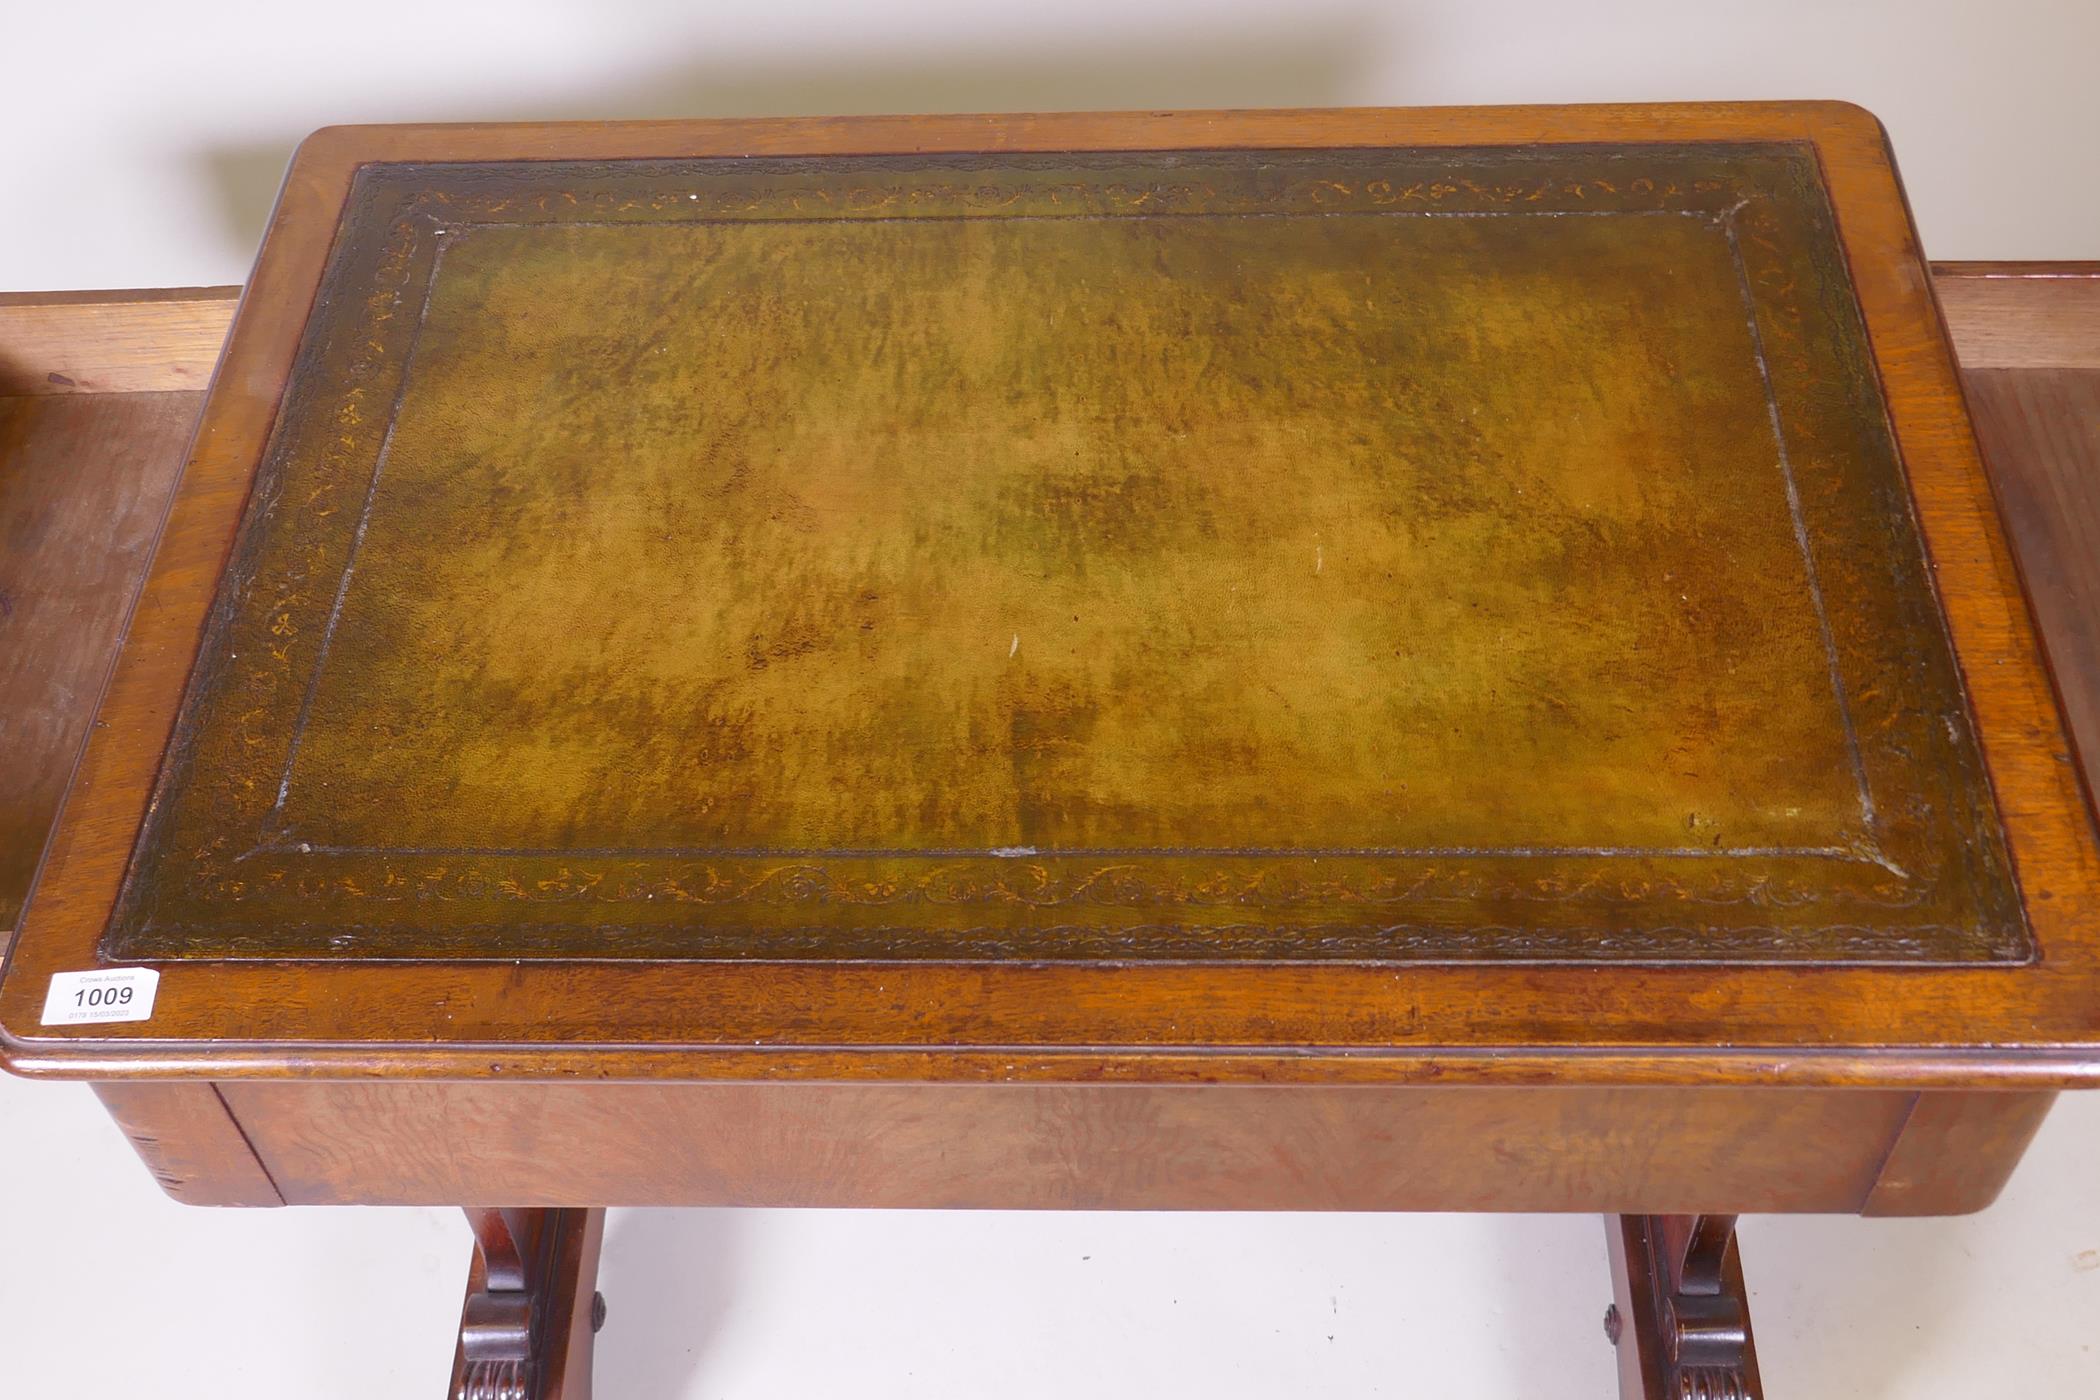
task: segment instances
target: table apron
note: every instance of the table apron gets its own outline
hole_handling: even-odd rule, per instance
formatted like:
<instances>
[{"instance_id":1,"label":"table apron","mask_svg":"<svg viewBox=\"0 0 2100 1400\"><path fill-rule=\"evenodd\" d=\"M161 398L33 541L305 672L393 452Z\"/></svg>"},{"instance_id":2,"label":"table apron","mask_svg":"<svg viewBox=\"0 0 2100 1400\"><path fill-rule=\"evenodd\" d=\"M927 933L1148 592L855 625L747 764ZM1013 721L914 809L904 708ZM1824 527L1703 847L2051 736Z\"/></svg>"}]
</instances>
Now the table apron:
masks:
<instances>
[{"instance_id":1,"label":"table apron","mask_svg":"<svg viewBox=\"0 0 2100 1400\"><path fill-rule=\"evenodd\" d=\"M403 1081L110 1082L97 1088L169 1194L198 1204L703 1205L935 1208L1182 1209L1946 1214L1977 1210L1995 1198L2048 1109L2053 1093L1755 1088L772 1084L503 1083Z\"/></svg>"}]
</instances>

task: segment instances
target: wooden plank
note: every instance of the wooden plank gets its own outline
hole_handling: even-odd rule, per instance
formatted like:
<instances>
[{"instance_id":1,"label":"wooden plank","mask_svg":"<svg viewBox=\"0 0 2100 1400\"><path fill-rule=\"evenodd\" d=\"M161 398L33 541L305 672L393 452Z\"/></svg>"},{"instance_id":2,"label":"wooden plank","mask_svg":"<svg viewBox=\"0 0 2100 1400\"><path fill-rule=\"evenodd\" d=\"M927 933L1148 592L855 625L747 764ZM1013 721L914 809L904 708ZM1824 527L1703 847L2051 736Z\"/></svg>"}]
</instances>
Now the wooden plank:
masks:
<instances>
[{"instance_id":1,"label":"wooden plank","mask_svg":"<svg viewBox=\"0 0 2100 1400\"><path fill-rule=\"evenodd\" d=\"M2012 538L2075 748L2082 757L2089 793L2100 792L2100 369L1972 370L1964 378L1978 437L1989 465L2001 515Z\"/></svg>"},{"instance_id":2,"label":"wooden plank","mask_svg":"<svg viewBox=\"0 0 2100 1400\"><path fill-rule=\"evenodd\" d=\"M2100 368L2100 263L1942 263L1933 265L1935 290L1964 369Z\"/></svg>"},{"instance_id":3,"label":"wooden plank","mask_svg":"<svg viewBox=\"0 0 2100 1400\"><path fill-rule=\"evenodd\" d=\"M1857 1211L1910 1112L1913 1094L1752 1088L1698 1089L1048 1085L645 1084L638 1083L222 1082L220 1090L290 1204L718 1205L937 1208L1522 1210L1624 1212ZM1992 1192L2018 1159L1984 1145L1945 1166L1951 1186Z\"/></svg>"},{"instance_id":4,"label":"wooden plank","mask_svg":"<svg viewBox=\"0 0 2100 1400\"><path fill-rule=\"evenodd\" d=\"M0 398L0 932L14 925L146 565L202 398L198 392Z\"/></svg>"},{"instance_id":5,"label":"wooden plank","mask_svg":"<svg viewBox=\"0 0 2100 1400\"><path fill-rule=\"evenodd\" d=\"M236 287L84 293L14 294L0 298L0 395L51 395L111 392L201 391L208 385L241 291Z\"/></svg>"}]
</instances>

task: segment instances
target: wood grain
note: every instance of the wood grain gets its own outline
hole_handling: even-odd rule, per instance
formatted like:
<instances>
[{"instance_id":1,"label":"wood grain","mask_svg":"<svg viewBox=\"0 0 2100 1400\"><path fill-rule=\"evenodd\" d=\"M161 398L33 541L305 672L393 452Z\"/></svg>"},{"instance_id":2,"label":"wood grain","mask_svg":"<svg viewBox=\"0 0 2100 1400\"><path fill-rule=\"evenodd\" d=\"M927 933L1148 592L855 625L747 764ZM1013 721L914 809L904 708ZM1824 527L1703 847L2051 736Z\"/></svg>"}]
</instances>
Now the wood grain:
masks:
<instances>
[{"instance_id":1,"label":"wood grain","mask_svg":"<svg viewBox=\"0 0 2100 1400\"><path fill-rule=\"evenodd\" d=\"M179 1202L192 1205L275 1206L285 1203L217 1089L209 1083L156 1084L109 1082L95 1084L96 1093L162 1189Z\"/></svg>"},{"instance_id":2,"label":"wood grain","mask_svg":"<svg viewBox=\"0 0 2100 1400\"><path fill-rule=\"evenodd\" d=\"M220 354L240 289L229 287L59 294L0 294L0 395L44 395L205 390Z\"/></svg>"},{"instance_id":3,"label":"wood grain","mask_svg":"<svg viewBox=\"0 0 2100 1400\"><path fill-rule=\"evenodd\" d=\"M2015 1163L2025 1152L2055 1099L2053 1094L1924 1093L1917 1096L1859 1210L1865 1215L1890 1216L1961 1213L1983 1209L1996 1199L2006 1178L1978 1166L1990 1162Z\"/></svg>"},{"instance_id":4,"label":"wood grain","mask_svg":"<svg viewBox=\"0 0 2100 1400\"><path fill-rule=\"evenodd\" d=\"M290 1203L448 1204L497 1199L520 1205L715 1205L951 1208L1665 1211L1858 1211L1911 1112L1912 1094L1864 1091L1286 1087L689 1085L390 1083L232 1083L222 1090ZM1909 1214L1961 1208L2010 1172L2018 1147L1977 1140L1903 1201Z\"/></svg>"},{"instance_id":5,"label":"wood grain","mask_svg":"<svg viewBox=\"0 0 2100 1400\"><path fill-rule=\"evenodd\" d=\"M2023 578L2043 636L2073 742L2082 759L2089 792L2100 792L2100 369L1970 370L1964 377L1978 436L1991 469L1999 509L2016 547ZM2100 303L2096 303L2090 320L2100 327Z\"/></svg>"},{"instance_id":6,"label":"wood grain","mask_svg":"<svg viewBox=\"0 0 2100 1400\"><path fill-rule=\"evenodd\" d=\"M0 947L13 928L147 563L202 396L194 392L0 398Z\"/></svg>"},{"instance_id":7,"label":"wood grain","mask_svg":"<svg viewBox=\"0 0 2100 1400\"><path fill-rule=\"evenodd\" d=\"M1934 281L1938 299L1965 370L2100 368L2100 263L1941 263L1934 266Z\"/></svg>"}]
</instances>

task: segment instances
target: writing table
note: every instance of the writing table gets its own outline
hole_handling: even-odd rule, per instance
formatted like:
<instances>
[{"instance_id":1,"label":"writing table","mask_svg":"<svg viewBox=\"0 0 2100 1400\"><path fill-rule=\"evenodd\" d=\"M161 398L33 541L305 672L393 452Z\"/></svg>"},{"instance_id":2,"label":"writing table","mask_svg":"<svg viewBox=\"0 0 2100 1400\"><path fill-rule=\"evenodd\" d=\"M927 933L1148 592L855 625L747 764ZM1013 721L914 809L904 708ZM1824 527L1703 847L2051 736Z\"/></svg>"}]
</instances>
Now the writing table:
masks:
<instances>
[{"instance_id":1,"label":"writing table","mask_svg":"<svg viewBox=\"0 0 2100 1400\"><path fill-rule=\"evenodd\" d=\"M1879 124L1839 103L327 129L300 149L170 493L191 397L158 394L181 367L108 337L81 373L9 365L21 507L41 523L19 561L27 773L9 857L25 867L86 731L0 986L9 1067L91 1080L172 1195L202 1204L412 1203L468 1206L479 1242L452 1387L461 1396L585 1394L601 1207L631 1204L1577 1210L1609 1213L1624 1393L1761 1393L1731 1228L1742 1211L1955 1212L1989 1202L2059 1090L2092 1082L2100 1033L2100 863L2064 707L2091 733L2091 554L2047 508L2028 512L2026 567L2054 648L2045 662L2004 528L2090 444L2060 433L2045 464L1985 478L1947 337ZM1978 395L2017 446L2047 438L2034 397L2090 390L2025 373ZM2004 346L2028 343L1991 289L1959 303ZM2079 366L2079 292L2042 318ZM130 610L92 725L54 680L91 692Z\"/></svg>"}]
</instances>

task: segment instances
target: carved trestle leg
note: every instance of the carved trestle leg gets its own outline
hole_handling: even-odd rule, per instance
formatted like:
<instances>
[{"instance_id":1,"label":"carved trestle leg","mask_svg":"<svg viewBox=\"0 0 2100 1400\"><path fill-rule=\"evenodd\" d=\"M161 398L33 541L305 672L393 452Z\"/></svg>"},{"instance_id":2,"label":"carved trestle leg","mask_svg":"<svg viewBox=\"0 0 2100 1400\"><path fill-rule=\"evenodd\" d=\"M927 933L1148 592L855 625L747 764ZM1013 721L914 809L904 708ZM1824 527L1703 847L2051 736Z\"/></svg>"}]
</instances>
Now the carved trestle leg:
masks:
<instances>
[{"instance_id":1,"label":"carved trestle leg","mask_svg":"<svg viewBox=\"0 0 2100 1400\"><path fill-rule=\"evenodd\" d=\"M1615 1300L1606 1316L1605 1331L1617 1349L1621 1400L1764 1400L1732 1215L1622 1216L1605 1216Z\"/></svg>"},{"instance_id":2,"label":"carved trestle leg","mask_svg":"<svg viewBox=\"0 0 2100 1400\"><path fill-rule=\"evenodd\" d=\"M593 1336L604 1320L604 1303L595 1290L605 1217L603 1209L467 1209L476 1240L448 1397L452 1400L590 1400Z\"/></svg>"}]
</instances>

